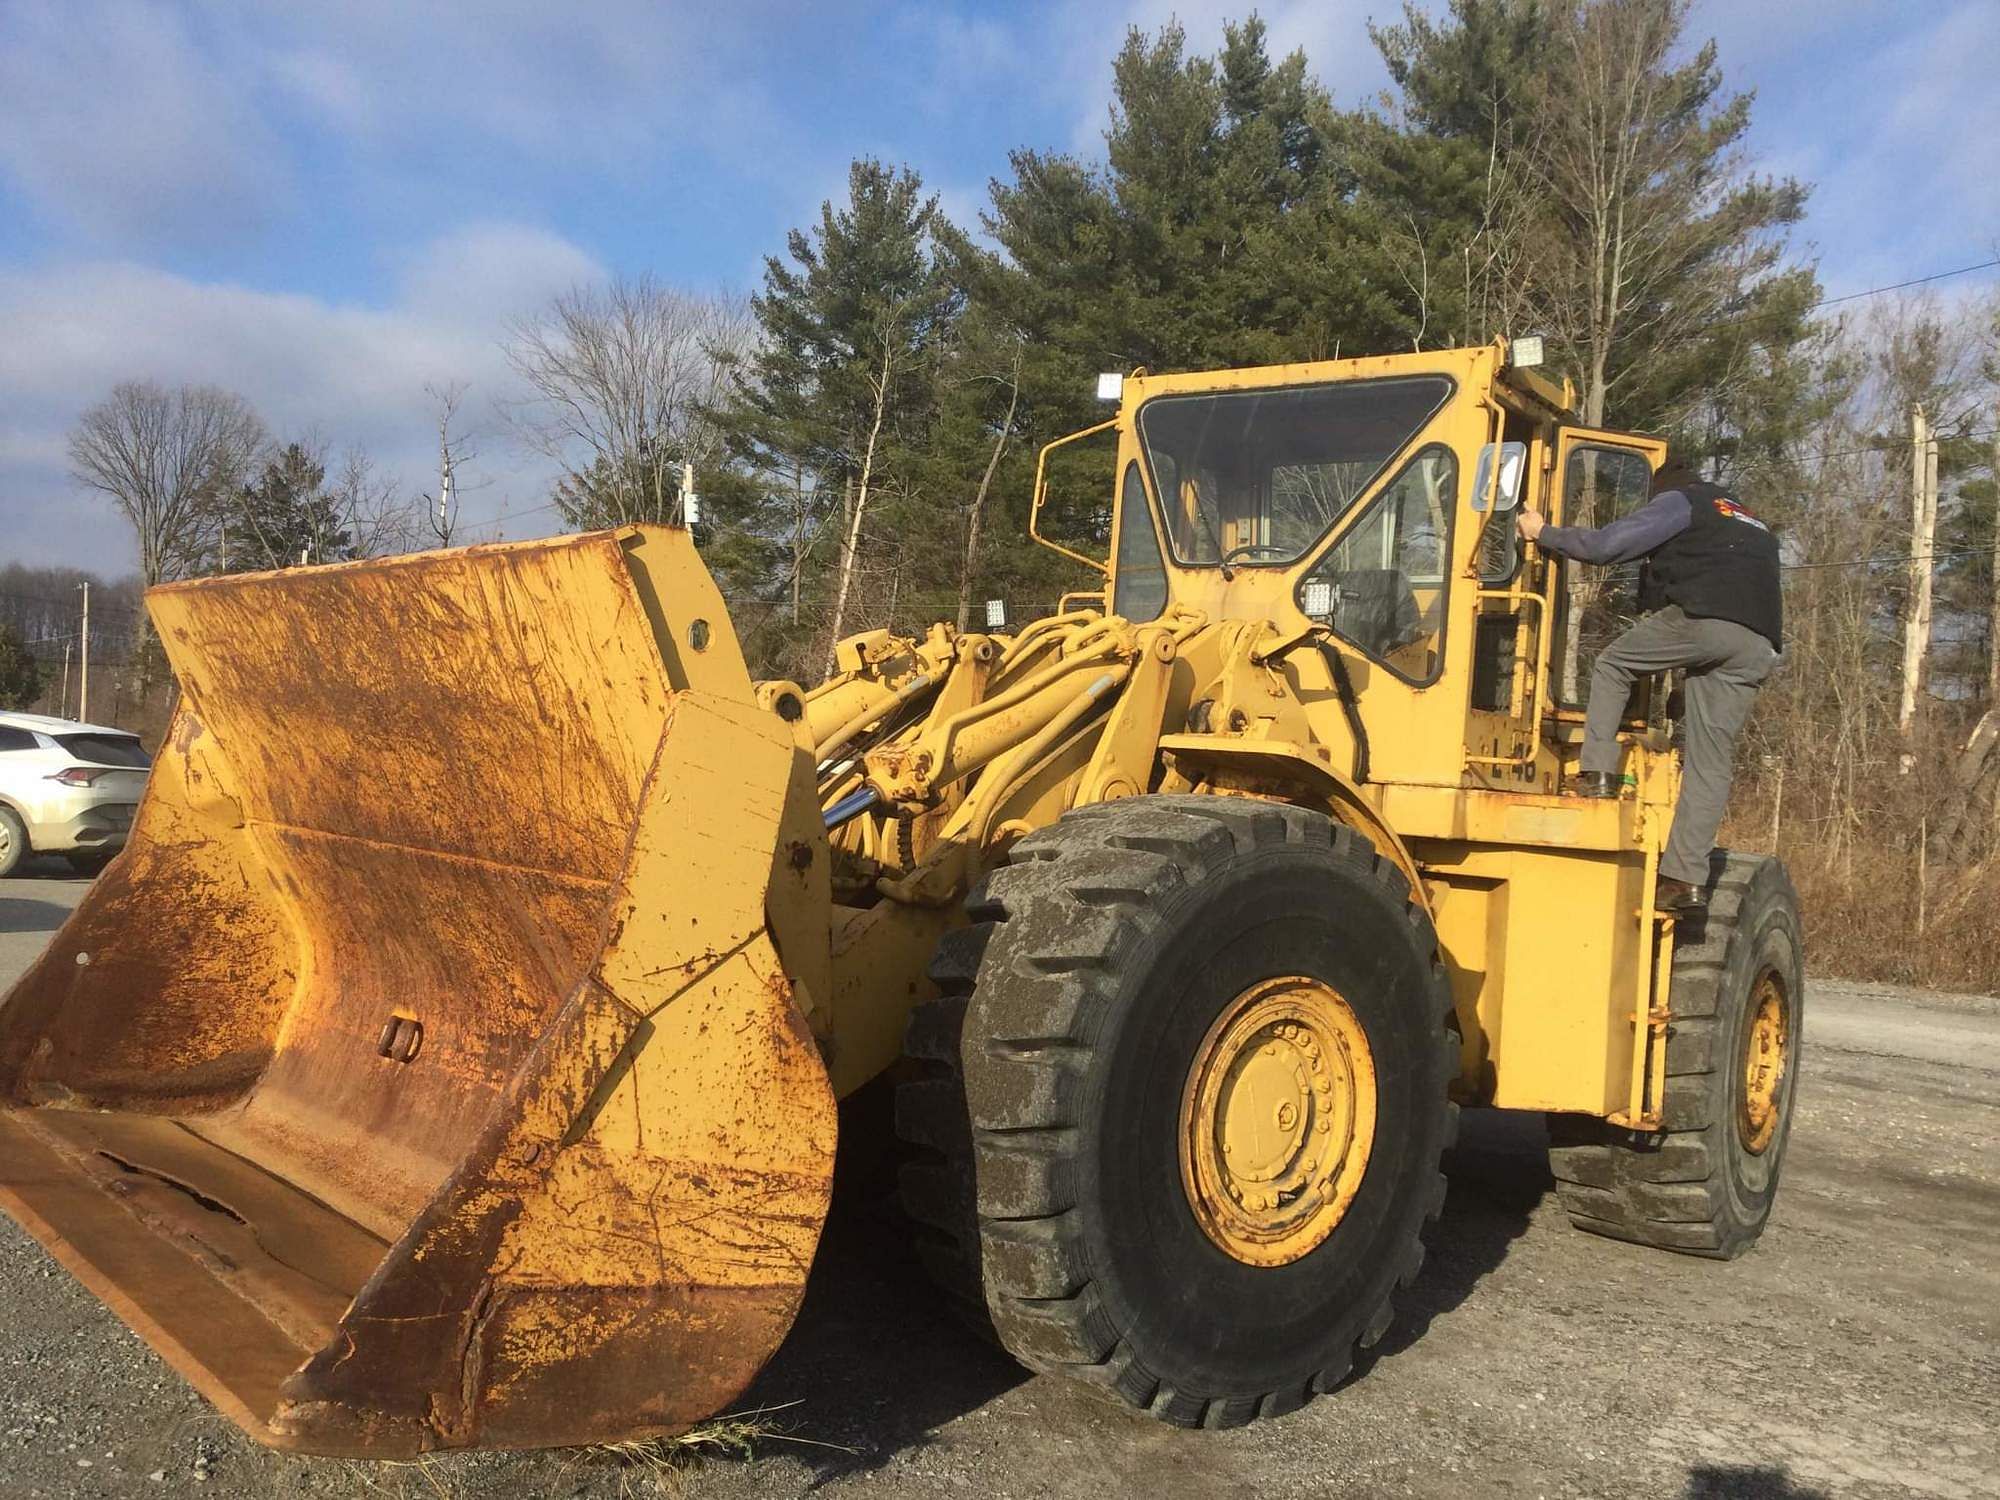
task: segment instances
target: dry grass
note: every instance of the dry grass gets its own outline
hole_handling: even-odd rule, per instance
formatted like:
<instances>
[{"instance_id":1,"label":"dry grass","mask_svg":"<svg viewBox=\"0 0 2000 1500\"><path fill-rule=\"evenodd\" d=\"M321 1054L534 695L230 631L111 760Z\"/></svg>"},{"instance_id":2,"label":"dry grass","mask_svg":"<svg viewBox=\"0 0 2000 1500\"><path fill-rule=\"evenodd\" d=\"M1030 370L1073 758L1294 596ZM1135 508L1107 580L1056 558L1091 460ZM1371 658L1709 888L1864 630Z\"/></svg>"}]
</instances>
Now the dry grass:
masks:
<instances>
[{"instance_id":1,"label":"dry grass","mask_svg":"<svg viewBox=\"0 0 2000 1500\"><path fill-rule=\"evenodd\" d=\"M689 1480L704 1462L718 1460L744 1461L755 1457L761 1444L784 1443L851 1452L840 1445L798 1436L771 1419L799 1403L794 1402L714 1417L674 1436L595 1445L575 1452L571 1467L609 1467L619 1471L618 1494L622 1497L664 1497L675 1500L686 1493Z\"/></svg>"},{"instance_id":2,"label":"dry grass","mask_svg":"<svg viewBox=\"0 0 2000 1500\"><path fill-rule=\"evenodd\" d=\"M1810 968L1823 974L1952 990L2000 993L2000 924L1993 915L2000 909L2000 869L1990 864L1919 872L1917 857L1899 850L1858 850L1850 867L1787 856L1804 908Z\"/></svg>"},{"instance_id":3,"label":"dry grass","mask_svg":"<svg viewBox=\"0 0 2000 1500\"><path fill-rule=\"evenodd\" d=\"M1826 976L2000 995L2000 854L1979 849L1970 862L1943 863L1931 843L1909 833L1919 819L1878 816L1847 846L1836 849L1814 839L1810 825L1787 824L1778 847L1799 892L1805 923L1809 972ZM1724 847L1752 851L1769 849L1770 819L1768 803L1753 785L1719 839ZM1883 837L1883 828L1904 830L1901 839Z\"/></svg>"}]
</instances>

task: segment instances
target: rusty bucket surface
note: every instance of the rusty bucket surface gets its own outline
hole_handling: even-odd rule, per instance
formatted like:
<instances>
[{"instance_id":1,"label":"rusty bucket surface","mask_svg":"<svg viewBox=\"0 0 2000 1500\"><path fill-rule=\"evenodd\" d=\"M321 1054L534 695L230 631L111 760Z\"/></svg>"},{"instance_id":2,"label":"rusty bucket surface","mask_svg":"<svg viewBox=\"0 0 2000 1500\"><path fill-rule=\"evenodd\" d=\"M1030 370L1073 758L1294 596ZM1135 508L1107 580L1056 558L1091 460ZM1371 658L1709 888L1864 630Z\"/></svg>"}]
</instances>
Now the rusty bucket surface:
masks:
<instances>
[{"instance_id":1,"label":"rusty bucket surface","mask_svg":"<svg viewBox=\"0 0 2000 1500\"><path fill-rule=\"evenodd\" d=\"M827 864L798 751L783 723L758 709L721 601L683 533L650 528L167 587L148 601L184 696L129 842L0 1010L0 1204L254 1437L300 1451L396 1457L438 1447L572 1444L673 1432L719 1409L747 1383L790 1327L828 1202L835 1130L833 1096L766 910L809 911ZM815 973L810 940L795 940L797 970Z\"/></svg>"}]
</instances>

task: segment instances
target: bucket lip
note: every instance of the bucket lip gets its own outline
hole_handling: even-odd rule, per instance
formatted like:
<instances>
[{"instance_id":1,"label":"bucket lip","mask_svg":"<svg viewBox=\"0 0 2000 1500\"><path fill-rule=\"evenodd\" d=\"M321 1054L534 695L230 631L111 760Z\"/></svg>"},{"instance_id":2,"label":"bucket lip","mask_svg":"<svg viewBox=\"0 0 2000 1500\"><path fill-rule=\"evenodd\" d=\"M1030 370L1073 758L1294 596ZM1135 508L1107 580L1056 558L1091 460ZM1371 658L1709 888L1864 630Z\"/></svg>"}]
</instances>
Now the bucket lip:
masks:
<instances>
[{"instance_id":1,"label":"bucket lip","mask_svg":"<svg viewBox=\"0 0 2000 1500\"><path fill-rule=\"evenodd\" d=\"M48 1254L238 1427L269 1446L291 1447L268 1423L269 1413L259 1411L243 1394L244 1381L232 1382L155 1314L151 1304L134 1296L79 1245L73 1235L78 1225L65 1226L38 1207L33 1193L13 1181L0 1179L0 1209L22 1227ZM24 1174L34 1171L33 1155L40 1155L43 1164L68 1177L74 1170L25 1118L37 1112L34 1106L9 1105L0 1110L0 1139L7 1140L10 1167ZM187 1251L150 1232L135 1219L131 1225L132 1243L157 1242L153 1253L193 1260ZM100 1189L86 1187L104 1201L93 1206L123 1215L126 1211ZM301 1366L313 1351L300 1350L297 1360ZM283 1337L274 1324L273 1335Z\"/></svg>"},{"instance_id":2,"label":"bucket lip","mask_svg":"<svg viewBox=\"0 0 2000 1500\"><path fill-rule=\"evenodd\" d=\"M460 559L547 550L562 550L590 544L622 541L662 528L630 523L620 527L542 537L502 540L281 569L254 570L207 577L176 580L156 584L145 591L147 598L317 578L356 570L381 571L433 564L445 559Z\"/></svg>"}]
</instances>

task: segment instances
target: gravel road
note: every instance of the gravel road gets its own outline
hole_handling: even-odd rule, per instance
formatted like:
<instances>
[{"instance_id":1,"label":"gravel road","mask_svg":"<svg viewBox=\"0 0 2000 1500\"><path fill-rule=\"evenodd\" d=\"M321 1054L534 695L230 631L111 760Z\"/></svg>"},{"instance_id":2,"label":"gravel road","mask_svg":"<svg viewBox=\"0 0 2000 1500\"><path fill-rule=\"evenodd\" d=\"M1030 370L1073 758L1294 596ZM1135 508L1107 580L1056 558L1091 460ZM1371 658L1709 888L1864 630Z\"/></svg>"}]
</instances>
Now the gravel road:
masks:
<instances>
[{"instance_id":1,"label":"gravel road","mask_svg":"<svg viewBox=\"0 0 2000 1500\"><path fill-rule=\"evenodd\" d=\"M1784 1187L1762 1244L1726 1266L1636 1249L1570 1231L1550 1190L1540 1120L1475 1111L1448 1165L1452 1191L1424 1273L1373 1366L1343 1390L1281 1420L1218 1435L1171 1431L1112 1408L1062 1382L1030 1377L953 1324L904 1248L876 1156L854 1159L796 1331L742 1404L767 1409L753 1456L483 1455L396 1466L296 1459L266 1452L239 1435L15 1227L0 1217L0 1496L690 1496L1108 1497L1305 1496L1666 1496L1686 1499L2000 1495L2000 1165L1991 1148L2000 1124L2000 1001L1817 981L1808 996L1803 1085ZM87 886L57 871L0 882L0 984L13 978ZM843 1123L846 1140L875 1140L879 1102L863 1098Z\"/></svg>"}]
</instances>

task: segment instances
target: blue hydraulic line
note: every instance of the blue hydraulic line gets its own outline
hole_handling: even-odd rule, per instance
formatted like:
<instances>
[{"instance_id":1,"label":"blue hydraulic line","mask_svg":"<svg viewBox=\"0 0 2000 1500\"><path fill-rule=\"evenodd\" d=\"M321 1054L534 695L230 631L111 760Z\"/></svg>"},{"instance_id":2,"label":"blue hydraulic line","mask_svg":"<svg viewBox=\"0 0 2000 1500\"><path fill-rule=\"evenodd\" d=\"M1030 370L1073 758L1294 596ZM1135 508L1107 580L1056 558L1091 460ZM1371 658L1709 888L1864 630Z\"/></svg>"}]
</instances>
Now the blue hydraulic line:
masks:
<instances>
[{"instance_id":1,"label":"blue hydraulic line","mask_svg":"<svg viewBox=\"0 0 2000 1500\"><path fill-rule=\"evenodd\" d=\"M872 787L863 787L841 799L824 813L826 830L831 831L876 805L880 799L877 791Z\"/></svg>"}]
</instances>

